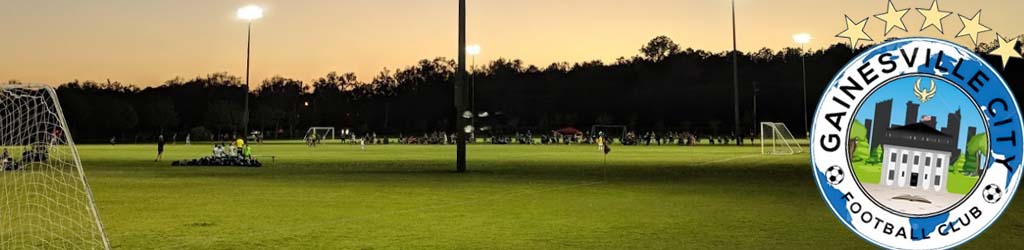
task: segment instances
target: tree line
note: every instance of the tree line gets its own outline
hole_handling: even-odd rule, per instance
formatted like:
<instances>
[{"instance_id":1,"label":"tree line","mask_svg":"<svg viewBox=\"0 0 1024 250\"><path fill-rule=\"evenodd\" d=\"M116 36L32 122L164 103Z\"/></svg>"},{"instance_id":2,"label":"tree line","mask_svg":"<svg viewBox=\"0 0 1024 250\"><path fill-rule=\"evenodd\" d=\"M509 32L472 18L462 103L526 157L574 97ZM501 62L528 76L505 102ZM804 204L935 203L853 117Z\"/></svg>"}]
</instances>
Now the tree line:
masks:
<instances>
[{"instance_id":1,"label":"tree line","mask_svg":"<svg viewBox=\"0 0 1024 250\"><path fill-rule=\"evenodd\" d=\"M176 78L157 86L143 88L117 82L74 81L62 84L56 89L72 133L79 142L105 142L114 137L122 142L151 141L159 134L181 141L188 135L194 140L212 140L242 135L245 94L250 95L249 129L263 132L266 138L300 138L310 126L328 126L360 133L374 132L380 135L414 135L438 131L454 131L455 112L453 99L456 62L450 58L423 59L413 65L395 70L385 69L369 80L360 79L353 73L330 73L309 82L278 76L263 80L248 92L240 77L219 73L187 79ZM591 61L572 63L555 63L545 66L528 65L517 59L496 59L472 70L469 77L475 89L476 124L481 133L545 132L566 127L575 127L585 131L595 124L624 125L635 131L684 131L706 135L730 135L733 131L733 75L731 54L682 47L667 37L660 35L641 47L637 56L619 58L613 62ZM744 134L754 133L759 121L785 122L797 136L805 133L803 114L801 56L806 63L808 113L813 114L817 101L831 77L863 48L852 49L842 43L818 50L804 51L798 48L768 49L742 53L739 57L740 120ZM1004 77L1011 83L1022 82L1021 71L1003 71ZM984 42L977 50L990 52L993 44ZM1002 65L996 57L985 58L994 65Z\"/></svg>"}]
</instances>

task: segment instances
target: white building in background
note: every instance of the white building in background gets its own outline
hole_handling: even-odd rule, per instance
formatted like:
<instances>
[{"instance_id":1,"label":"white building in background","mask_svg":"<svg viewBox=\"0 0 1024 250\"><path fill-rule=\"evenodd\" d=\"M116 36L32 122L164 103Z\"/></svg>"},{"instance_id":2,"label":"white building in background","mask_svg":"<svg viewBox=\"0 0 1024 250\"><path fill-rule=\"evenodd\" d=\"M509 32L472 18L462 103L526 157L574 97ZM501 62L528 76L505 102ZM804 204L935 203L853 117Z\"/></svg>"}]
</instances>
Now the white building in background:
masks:
<instances>
[{"instance_id":1,"label":"white building in background","mask_svg":"<svg viewBox=\"0 0 1024 250\"><path fill-rule=\"evenodd\" d=\"M958 143L956 137L946 135L923 123L918 123L889 129L884 132L887 139L882 145L884 157L880 184L885 186L941 192L947 192L947 186L950 161L952 153L949 149L955 149Z\"/></svg>"}]
</instances>

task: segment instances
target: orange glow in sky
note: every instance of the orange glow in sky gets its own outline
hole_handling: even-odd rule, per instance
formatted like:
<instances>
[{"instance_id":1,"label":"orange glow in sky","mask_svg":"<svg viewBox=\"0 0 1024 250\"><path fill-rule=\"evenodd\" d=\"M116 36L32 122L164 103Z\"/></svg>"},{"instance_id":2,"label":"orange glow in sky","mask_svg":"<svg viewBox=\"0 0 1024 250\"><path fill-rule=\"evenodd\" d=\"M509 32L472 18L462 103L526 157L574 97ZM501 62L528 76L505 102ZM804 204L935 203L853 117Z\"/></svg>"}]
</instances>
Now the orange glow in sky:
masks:
<instances>
[{"instance_id":1,"label":"orange glow in sky","mask_svg":"<svg viewBox=\"0 0 1024 250\"><path fill-rule=\"evenodd\" d=\"M235 17L237 8L255 3L264 9L264 17L253 23L252 76L255 82L278 75L308 82L331 71L356 73L365 82L384 68L402 68L421 59L440 57L454 58L459 49L456 44L456 0L221 0L140 1L122 0L4 0L0 13L0 80L58 84L76 79L100 81L110 80L142 86L156 85L178 76L188 78L223 71L238 76L244 75L246 21ZM612 63L616 58L637 55L640 47L654 36L667 35L685 48L690 47L718 52L731 49L730 2L726 0L468 0L468 44L480 44L483 52L477 58L478 64L499 58L517 58L542 67L553 62L599 60ZM883 22L872 16L886 11L886 1L736 0L739 47L741 51L794 46L793 34L808 33L815 37L807 46L816 49L843 40L833 37L845 28L844 13L857 20L870 17L866 31L877 41L883 40ZM895 30L890 36L933 36L969 45L968 37L953 38L962 26L957 14L969 16L983 9L982 23L1003 35L1014 36L1024 33L1016 13L1024 8L1024 0L939 1L942 10L955 12L944 20L945 35L932 29L920 32L923 19L913 8L929 8L932 0L895 0L897 9L912 8L904 20L909 31ZM980 41L993 41L996 32L982 33Z\"/></svg>"}]
</instances>

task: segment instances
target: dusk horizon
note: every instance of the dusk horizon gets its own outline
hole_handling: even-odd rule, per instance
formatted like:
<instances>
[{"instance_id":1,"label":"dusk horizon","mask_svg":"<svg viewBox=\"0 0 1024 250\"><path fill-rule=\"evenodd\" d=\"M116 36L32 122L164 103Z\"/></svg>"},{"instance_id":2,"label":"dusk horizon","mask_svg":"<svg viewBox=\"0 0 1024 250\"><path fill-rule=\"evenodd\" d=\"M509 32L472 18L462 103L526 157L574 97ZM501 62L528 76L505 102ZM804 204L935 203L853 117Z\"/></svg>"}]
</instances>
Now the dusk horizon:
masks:
<instances>
[{"instance_id":1,"label":"dusk horizon","mask_svg":"<svg viewBox=\"0 0 1024 250\"><path fill-rule=\"evenodd\" d=\"M333 72L354 72L360 79L369 80L386 68L392 70L410 66L422 59L455 58L455 3L449 6L402 0L378 1L238 1L134 3L115 1L60 1L40 6L32 1L16 0L0 10L0 28L14 35L0 42L0 57L9 59L0 61L0 80L58 85L75 80L101 82L109 80L143 87L160 85L176 76L187 79L219 72L242 76L245 69L245 21L234 18L234 10L243 4L260 4L266 9L265 17L253 23L251 79L260 80L278 76L309 81ZM731 51L731 32L728 2L648 0L630 4L614 1L562 1L555 3L531 0L516 2L488 1L470 2L468 6L467 42L483 47L476 62L488 62L501 58L522 60L525 64L541 67L560 62L576 63L597 60L610 64L620 57L631 58L650 39L663 35L671 38L682 47L718 53ZM884 10L885 5L847 2L825 4L808 0L767 3L749 0L736 1L738 51L755 52L763 48L775 50L801 46L792 42L792 34L806 33L814 37L805 47L814 51L846 40L833 37L844 28L843 17L868 18L867 33L878 43L889 37L933 37L950 39L969 47L972 41L965 37L953 38L960 26L957 14L971 16L979 9L1024 8L1023 2L1004 0L972 3L942 2L941 9L955 13L944 20L945 35L932 28L920 31L921 16L912 8L926 8L931 0L895 1L898 8L911 8L905 19L908 31L896 30L884 37L883 22L871 16ZM1023 34L1024 30L1005 15L984 15L982 21L1005 36ZM993 31L981 35L978 42L991 42L996 38Z\"/></svg>"},{"instance_id":2,"label":"dusk horizon","mask_svg":"<svg viewBox=\"0 0 1024 250\"><path fill-rule=\"evenodd\" d=\"M1018 25L1024 0L879 0L637 0L0 0L0 143L0 249L367 249L898 249L1024 249L1024 204L1012 202L1024 173L1024 116L1017 100L1024 100L1024 26Z\"/></svg>"}]
</instances>

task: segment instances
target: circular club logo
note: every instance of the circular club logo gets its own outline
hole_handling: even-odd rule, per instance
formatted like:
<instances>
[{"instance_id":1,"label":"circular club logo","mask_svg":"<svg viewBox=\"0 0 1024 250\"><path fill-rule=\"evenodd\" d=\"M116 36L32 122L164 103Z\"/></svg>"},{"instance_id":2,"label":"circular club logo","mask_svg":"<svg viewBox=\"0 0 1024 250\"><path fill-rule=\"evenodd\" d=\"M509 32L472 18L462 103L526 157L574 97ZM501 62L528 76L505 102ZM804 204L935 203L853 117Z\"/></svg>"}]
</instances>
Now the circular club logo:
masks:
<instances>
[{"instance_id":1,"label":"circular club logo","mask_svg":"<svg viewBox=\"0 0 1024 250\"><path fill-rule=\"evenodd\" d=\"M1022 157L1022 125L1019 107L1007 85L995 69L970 50L950 42L927 38L909 38L894 40L872 47L856 57L835 76L824 93L813 118L811 161L820 192L838 219L859 236L881 247L899 249L937 249L954 247L975 237L992 224L1006 208L1020 181Z\"/></svg>"}]
</instances>

